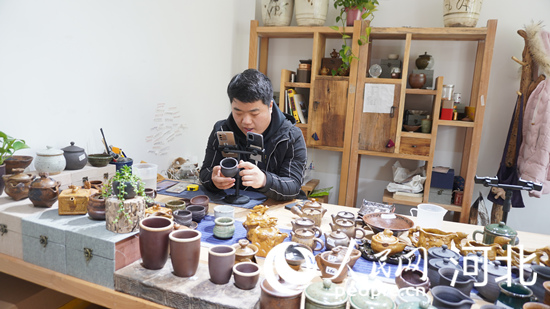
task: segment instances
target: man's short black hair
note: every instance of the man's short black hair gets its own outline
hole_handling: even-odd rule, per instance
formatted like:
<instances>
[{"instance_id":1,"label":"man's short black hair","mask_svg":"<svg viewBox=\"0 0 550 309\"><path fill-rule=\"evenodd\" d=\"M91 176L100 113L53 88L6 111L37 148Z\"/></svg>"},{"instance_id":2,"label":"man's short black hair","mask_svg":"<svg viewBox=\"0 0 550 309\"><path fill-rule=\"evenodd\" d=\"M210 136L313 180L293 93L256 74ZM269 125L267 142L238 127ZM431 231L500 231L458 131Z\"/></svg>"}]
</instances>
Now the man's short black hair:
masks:
<instances>
[{"instance_id":1,"label":"man's short black hair","mask_svg":"<svg viewBox=\"0 0 550 309\"><path fill-rule=\"evenodd\" d=\"M238 74L233 77L230 82L227 89L227 93L231 102L236 99L244 103L251 103L260 100L265 104L269 106L273 97L273 89L269 78L257 70L253 69L248 69Z\"/></svg>"}]
</instances>

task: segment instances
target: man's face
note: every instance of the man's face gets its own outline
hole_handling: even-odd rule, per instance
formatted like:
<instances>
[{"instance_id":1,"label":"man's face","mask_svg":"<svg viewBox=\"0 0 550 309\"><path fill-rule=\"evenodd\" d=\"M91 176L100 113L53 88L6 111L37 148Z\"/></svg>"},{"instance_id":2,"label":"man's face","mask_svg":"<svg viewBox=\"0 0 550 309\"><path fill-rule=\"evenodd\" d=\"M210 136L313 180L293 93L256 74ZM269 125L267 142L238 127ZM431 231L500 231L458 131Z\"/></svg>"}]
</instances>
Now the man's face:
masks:
<instances>
[{"instance_id":1,"label":"man's face","mask_svg":"<svg viewBox=\"0 0 550 309\"><path fill-rule=\"evenodd\" d=\"M239 128L245 135L250 132L261 134L267 129L271 121L271 114L273 105L273 101L271 101L269 106L265 105L261 100L249 103L244 103L234 98L231 104L232 108L232 114L235 121Z\"/></svg>"}]
</instances>

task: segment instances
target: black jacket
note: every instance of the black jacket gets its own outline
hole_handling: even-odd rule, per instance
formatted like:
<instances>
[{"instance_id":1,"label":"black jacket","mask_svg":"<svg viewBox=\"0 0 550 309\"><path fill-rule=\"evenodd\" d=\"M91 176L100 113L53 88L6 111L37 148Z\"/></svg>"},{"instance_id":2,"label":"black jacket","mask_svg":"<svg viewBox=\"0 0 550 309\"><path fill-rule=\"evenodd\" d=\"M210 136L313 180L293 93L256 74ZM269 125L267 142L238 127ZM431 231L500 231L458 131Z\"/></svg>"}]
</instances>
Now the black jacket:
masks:
<instances>
[{"instance_id":1,"label":"black jacket","mask_svg":"<svg viewBox=\"0 0 550 309\"><path fill-rule=\"evenodd\" d=\"M265 154L265 160L256 164L266 175L266 186L255 190L264 194L269 198L277 200L288 200L300 197L304 197L300 190L303 179L307 161L307 152L305 142L301 130L294 125L294 119L289 115L283 114L274 103L271 122L269 126L263 134ZM209 138L203 163L200 172L200 182L208 190L214 192L222 191L213 184L211 178L213 167L218 165L223 158L222 153L218 148L217 131L233 131L238 149L246 149L246 136L237 126L231 114L227 119L216 122ZM248 155L241 155L241 160L256 162L249 159ZM252 187L245 190L254 190Z\"/></svg>"}]
</instances>

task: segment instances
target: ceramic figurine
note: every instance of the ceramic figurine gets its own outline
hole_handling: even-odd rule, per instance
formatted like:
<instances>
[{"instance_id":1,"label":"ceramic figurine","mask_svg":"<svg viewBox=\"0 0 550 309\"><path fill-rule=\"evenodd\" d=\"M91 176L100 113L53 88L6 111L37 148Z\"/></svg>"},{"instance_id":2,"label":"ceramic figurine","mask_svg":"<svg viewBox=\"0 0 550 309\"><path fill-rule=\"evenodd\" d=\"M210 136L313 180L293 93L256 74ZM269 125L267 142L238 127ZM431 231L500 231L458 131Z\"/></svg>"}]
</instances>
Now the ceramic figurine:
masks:
<instances>
[{"instance_id":1,"label":"ceramic figurine","mask_svg":"<svg viewBox=\"0 0 550 309\"><path fill-rule=\"evenodd\" d=\"M410 229L409 230L408 236L413 246L418 247L423 247L427 249L434 247L441 247L442 245L446 245L450 248L453 241L457 247L460 247L462 240L466 238L468 234L461 232L446 232L436 229L432 228L428 228L424 229L418 226Z\"/></svg>"},{"instance_id":2,"label":"ceramic figurine","mask_svg":"<svg viewBox=\"0 0 550 309\"><path fill-rule=\"evenodd\" d=\"M256 205L258 206L254 206L252 210L247 214L247 218L245 222L243 222L243 226L248 232L253 229L260 225L259 224L259 223L267 220L271 217L268 215L264 213L268 210L268 206L260 205ZM247 238L251 239L249 234L247 234Z\"/></svg>"},{"instance_id":3,"label":"ceramic figurine","mask_svg":"<svg viewBox=\"0 0 550 309\"><path fill-rule=\"evenodd\" d=\"M247 237L251 243L258 247L258 251L257 256L266 257L270 250L277 245L281 243L288 237L288 233L281 233L279 229L276 226L277 222L277 218L271 217L269 219L261 222L255 228L248 231Z\"/></svg>"}]
</instances>

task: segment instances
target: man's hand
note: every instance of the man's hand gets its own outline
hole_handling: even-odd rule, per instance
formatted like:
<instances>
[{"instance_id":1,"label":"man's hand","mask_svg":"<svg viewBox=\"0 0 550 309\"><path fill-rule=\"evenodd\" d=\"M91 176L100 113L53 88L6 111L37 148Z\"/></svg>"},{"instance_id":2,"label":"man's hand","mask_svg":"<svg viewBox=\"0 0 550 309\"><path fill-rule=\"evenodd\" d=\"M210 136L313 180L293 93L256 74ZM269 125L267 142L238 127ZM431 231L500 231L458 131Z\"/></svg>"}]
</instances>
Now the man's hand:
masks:
<instances>
[{"instance_id":1,"label":"man's hand","mask_svg":"<svg viewBox=\"0 0 550 309\"><path fill-rule=\"evenodd\" d=\"M234 178L222 176L224 175L221 172L221 167L218 165L213 168L212 177L212 181L217 188L223 190L224 190L228 189L234 186L235 180Z\"/></svg>"},{"instance_id":2,"label":"man's hand","mask_svg":"<svg viewBox=\"0 0 550 309\"><path fill-rule=\"evenodd\" d=\"M264 187L266 183L266 175L255 165L249 162L244 162L246 161L241 160L238 166L242 170L240 171L241 181L244 186L249 186L256 189Z\"/></svg>"}]
</instances>

